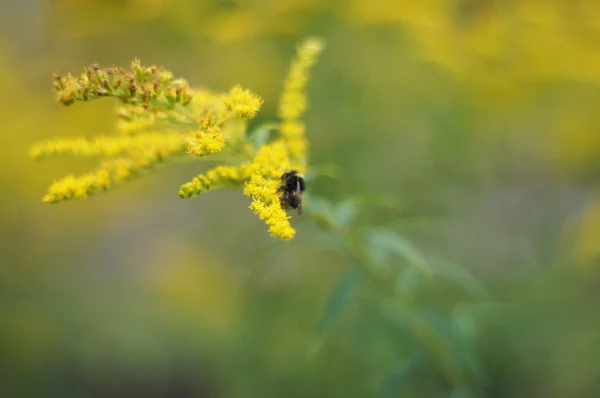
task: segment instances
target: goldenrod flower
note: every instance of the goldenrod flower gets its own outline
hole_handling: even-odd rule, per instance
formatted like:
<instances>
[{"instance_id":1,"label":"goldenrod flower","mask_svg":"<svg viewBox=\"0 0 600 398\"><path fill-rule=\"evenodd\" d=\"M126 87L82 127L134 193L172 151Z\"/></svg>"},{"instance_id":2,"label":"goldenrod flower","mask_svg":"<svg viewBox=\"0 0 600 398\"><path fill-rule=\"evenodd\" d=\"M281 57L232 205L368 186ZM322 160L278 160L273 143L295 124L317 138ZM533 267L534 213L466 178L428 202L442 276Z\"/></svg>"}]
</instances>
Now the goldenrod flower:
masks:
<instances>
[{"instance_id":1,"label":"goldenrod flower","mask_svg":"<svg viewBox=\"0 0 600 398\"><path fill-rule=\"evenodd\" d=\"M262 99L249 91L243 89L239 86L235 86L230 91L225 98L224 102L228 109L236 113L240 118L247 119L254 118L263 103Z\"/></svg>"},{"instance_id":2,"label":"goldenrod flower","mask_svg":"<svg viewBox=\"0 0 600 398\"><path fill-rule=\"evenodd\" d=\"M187 199L205 192L212 189L221 188L230 185L243 182L248 176L249 167L218 166L206 173L199 175L189 182L182 185L179 192L179 196Z\"/></svg>"},{"instance_id":3,"label":"goldenrod flower","mask_svg":"<svg viewBox=\"0 0 600 398\"><path fill-rule=\"evenodd\" d=\"M59 101L66 105L70 105L76 101L88 101L103 97L115 97L125 103L136 104L142 104L147 107L155 106L160 107L173 108L176 104L187 105L192 100L193 94L187 82L182 79L175 79L172 73L156 66L147 67L142 65L137 58L132 63L129 70L115 66L108 68L102 68L97 64L86 67L80 77L55 75L54 88L57 93Z\"/></svg>"},{"instance_id":4,"label":"goldenrod flower","mask_svg":"<svg viewBox=\"0 0 600 398\"><path fill-rule=\"evenodd\" d=\"M129 158L123 157L117 158L103 162L98 170L79 177L70 175L60 180L54 182L49 188L47 193L42 200L46 203L55 203L66 200L75 199L84 199L95 194L112 188L115 184L136 178L152 170L164 160L169 155L166 151L162 153L158 150L150 150L131 154Z\"/></svg>"},{"instance_id":5,"label":"goldenrod flower","mask_svg":"<svg viewBox=\"0 0 600 398\"><path fill-rule=\"evenodd\" d=\"M280 179L281 175L292 168L286 144L281 139L265 145L259 149L252 161L236 166L220 166L194 178L191 182L182 185L179 192L180 197L189 198L199 195L213 189L216 189L245 182L244 194L252 198L251 208L255 214L269 226L269 231L272 236L286 240L294 238L295 231L291 226L286 213L281 204L277 190L281 183ZM301 165L297 165L300 172L304 171Z\"/></svg>"},{"instance_id":6,"label":"goldenrod flower","mask_svg":"<svg viewBox=\"0 0 600 398\"><path fill-rule=\"evenodd\" d=\"M114 160L106 162L97 171L78 177L70 175L60 180L56 181L51 185L43 199L44 203L55 203L66 200L73 199L83 199L96 193L110 189L113 185L113 183L127 180L132 178L138 173L142 171L132 160L119 158Z\"/></svg>"},{"instance_id":7,"label":"goldenrod flower","mask_svg":"<svg viewBox=\"0 0 600 398\"><path fill-rule=\"evenodd\" d=\"M255 117L264 102L260 97L237 85L223 95L200 89L193 93L185 79L175 79L172 73L161 68L144 66L135 59L129 69L115 67L102 69L97 65L88 66L80 77L56 76L53 84L61 103L69 105L76 101L87 101L102 97L111 97L121 100L117 110L117 131L121 134L90 139L80 137L51 139L33 146L30 154L35 158L66 154L104 159L98 169L79 177L70 175L52 184L43 200L48 203L86 197L110 189L117 184L140 176L149 172L172 158L189 155L203 157L225 151L233 160L234 165L220 165L182 185L178 195L183 198L190 198L211 190L239 185L252 200L250 207L255 214L268 225L270 235L285 240L293 239L295 233L280 200L278 191L282 174L291 170L305 171L308 143L305 137L305 125L299 119L307 108L305 88L309 70L324 45L319 39L309 39L300 46L297 59L292 63L280 104L279 114L283 120L280 126L280 137L274 141L262 143L257 150L255 141L247 136L247 121Z\"/></svg>"},{"instance_id":8,"label":"goldenrod flower","mask_svg":"<svg viewBox=\"0 0 600 398\"><path fill-rule=\"evenodd\" d=\"M110 178L106 170L101 170L97 172L87 174L81 177L75 177L71 175L55 182L51 185L43 199L44 203L53 203L74 198L86 198L92 193L110 188L111 182Z\"/></svg>"},{"instance_id":9,"label":"goldenrod flower","mask_svg":"<svg viewBox=\"0 0 600 398\"><path fill-rule=\"evenodd\" d=\"M261 147L249 167L251 171L251 176L244 189L244 194L252 198L252 203L250 207L257 216L269 226L269 231L272 236L285 240L293 239L295 231L291 226L286 213L281 204L277 190L281 182L280 179L281 175L291 169L288 149L283 141L278 140Z\"/></svg>"},{"instance_id":10,"label":"goldenrod flower","mask_svg":"<svg viewBox=\"0 0 600 398\"><path fill-rule=\"evenodd\" d=\"M160 152L165 156L183 151L183 141L180 134L176 132L168 132L166 133L148 133L135 136L103 136L97 137L92 140L78 137L74 138L59 138L42 142L37 144L32 147L30 152L32 157L37 158L53 155L70 154L78 156L91 157L113 157L128 153L136 152L153 151Z\"/></svg>"},{"instance_id":11,"label":"goldenrod flower","mask_svg":"<svg viewBox=\"0 0 600 398\"><path fill-rule=\"evenodd\" d=\"M184 137L184 141L187 153L197 156L204 156L221 151L225 146L225 139L221 133L219 126L212 126L204 130L200 130L194 133L189 134Z\"/></svg>"},{"instance_id":12,"label":"goldenrod flower","mask_svg":"<svg viewBox=\"0 0 600 398\"><path fill-rule=\"evenodd\" d=\"M188 153L197 156L204 156L219 152L225 148L226 144L226 138L221 130L227 126L228 137L232 143L240 138L241 134L245 133L246 125L242 123L243 131L239 131L231 122L237 119L243 121L254 117L262 104L262 100L248 90L244 90L240 86L236 86L219 101L216 98L205 95L204 101L210 106L203 111L203 116L197 120L198 130L191 134L186 135L185 139L185 143Z\"/></svg>"},{"instance_id":13,"label":"goldenrod flower","mask_svg":"<svg viewBox=\"0 0 600 398\"><path fill-rule=\"evenodd\" d=\"M310 69L316 61L318 56L324 47L324 43L321 39L315 38L310 38L305 41L299 46L297 57L292 63L287 77L285 81L284 88L280 101L278 114L282 121L280 129L280 133L283 139L287 144L293 158L305 163L308 155L308 142L305 137L305 125L299 120L308 108L305 89L309 76Z\"/></svg>"}]
</instances>

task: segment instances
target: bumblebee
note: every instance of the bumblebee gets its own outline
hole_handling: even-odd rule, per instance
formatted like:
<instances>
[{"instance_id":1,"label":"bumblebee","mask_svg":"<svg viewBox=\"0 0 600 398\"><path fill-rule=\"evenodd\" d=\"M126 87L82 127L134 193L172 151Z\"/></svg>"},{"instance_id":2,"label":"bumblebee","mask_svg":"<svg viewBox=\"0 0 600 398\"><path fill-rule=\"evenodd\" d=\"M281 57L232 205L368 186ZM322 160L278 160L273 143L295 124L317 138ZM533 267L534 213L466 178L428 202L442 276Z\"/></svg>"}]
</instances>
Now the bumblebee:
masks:
<instances>
[{"instance_id":1,"label":"bumblebee","mask_svg":"<svg viewBox=\"0 0 600 398\"><path fill-rule=\"evenodd\" d=\"M290 208L297 209L299 216L302 211L302 194L305 189L305 181L303 175L294 170L290 171L285 173L281 176L282 184L277 191L279 194L282 207L284 209Z\"/></svg>"}]
</instances>

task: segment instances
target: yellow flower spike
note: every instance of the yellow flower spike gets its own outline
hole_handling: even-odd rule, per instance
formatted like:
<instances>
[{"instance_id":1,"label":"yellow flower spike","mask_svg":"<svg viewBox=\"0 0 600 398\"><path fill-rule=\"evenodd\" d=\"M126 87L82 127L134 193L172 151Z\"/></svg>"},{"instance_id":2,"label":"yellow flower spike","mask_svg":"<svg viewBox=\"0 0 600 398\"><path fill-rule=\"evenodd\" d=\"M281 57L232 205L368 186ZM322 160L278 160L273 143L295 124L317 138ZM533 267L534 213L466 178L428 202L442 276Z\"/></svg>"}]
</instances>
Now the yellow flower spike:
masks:
<instances>
[{"instance_id":1,"label":"yellow flower spike","mask_svg":"<svg viewBox=\"0 0 600 398\"><path fill-rule=\"evenodd\" d=\"M318 38L308 38L298 47L296 59L292 63L285 82L279 105L278 115L282 120L280 131L281 136L288 146L292 158L297 162L305 163L308 155L308 142L305 137L305 127L303 122L299 121L308 108L308 103L305 89L308 81L310 68L314 65L320 53L324 47L324 41Z\"/></svg>"},{"instance_id":2,"label":"yellow flower spike","mask_svg":"<svg viewBox=\"0 0 600 398\"><path fill-rule=\"evenodd\" d=\"M209 170L206 174L197 176L191 181L182 185L179 192L179 196L185 199L193 197L212 189L222 188L222 187L233 184L240 183L247 177L247 173L244 167L222 166L218 166L213 169Z\"/></svg>"},{"instance_id":3,"label":"yellow flower spike","mask_svg":"<svg viewBox=\"0 0 600 398\"><path fill-rule=\"evenodd\" d=\"M84 199L88 197L111 188L117 183L133 179L147 171L156 163L147 158L147 163L143 168L133 160L126 158L117 158L104 162L97 171L89 173L79 177L75 177L70 175L60 180L56 181L51 185L43 199L44 203L56 203L67 200L74 199Z\"/></svg>"},{"instance_id":4,"label":"yellow flower spike","mask_svg":"<svg viewBox=\"0 0 600 398\"><path fill-rule=\"evenodd\" d=\"M254 118L262 105L263 101L260 97L252 93L248 90L244 90L239 86L234 86L229 92L225 98L224 103L230 111L233 111L239 117L243 119L249 119Z\"/></svg>"},{"instance_id":5,"label":"yellow flower spike","mask_svg":"<svg viewBox=\"0 0 600 398\"><path fill-rule=\"evenodd\" d=\"M174 132L168 132L166 133L152 133L140 134L136 136L99 136L92 140L78 137L65 139L59 138L42 142L35 145L31 148L30 153L33 158L40 158L45 156L69 154L78 156L89 157L113 157L129 153L143 151L158 151L168 157L173 154L183 152L183 144L180 133Z\"/></svg>"},{"instance_id":6,"label":"yellow flower spike","mask_svg":"<svg viewBox=\"0 0 600 398\"><path fill-rule=\"evenodd\" d=\"M276 140L260 148L253 161L254 166L258 168L257 174L265 176L270 176L274 178L279 179L282 174L290 169L290 162L288 150L283 140Z\"/></svg>"},{"instance_id":7,"label":"yellow flower spike","mask_svg":"<svg viewBox=\"0 0 600 398\"><path fill-rule=\"evenodd\" d=\"M297 121L283 121L280 126L280 133L284 139L302 139L305 135L305 131L306 129L305 124Z\"/></svg>"},{"instance_id":8,"label":"yellow flower spike","mask_svg":"<svg viewBox=\"0 0 600 398\"><path fill-rule=\"evenodd\" d=\"M197 119L198 131L184 135L185 146L188 153L195 156L206 156L223 150L227 143L232 144L244 138L247 127L245 120L254 117L260 108L262 100L257 96L239 86L235 86L224 96L219 99L207 92L203 92L201 97L191 104L197 106L204 103L206 107L200 112L201 116Z\"/></svg>"},{"instance_id":9,"label":"yellow flower spike","mask_svg":"<svg viewBox=\"0 0 600 398\"><path fill-rule=\"evenodd\" d=\"M75 177L70 175L60 180L56 181L51 185L43 199L44 203L55 203L66 200L73 199L83 199L96 192L109 189L111 185L110 179L106 170L100 170L94 173L89 173L80 177Z\"/></svg>"},{"instance_id":10,"label":"yellow flower spike","mask_svg":"<svg viewBox=\"0 0 600 398\"><path fill-rule=\"evenodd\" d=\"M280 184L280 176L290 169L290 162L287 147L283 141L278 140L261 147L257 153L249 168L252 174L244 189L244 195L252 197L252 203L249 208L262 220L269 226L269 232L271 236L286 240L292 239L295 235L295 230L291 227L286 211L282 208L277 189Z\"/></svg>"}]
</instances>

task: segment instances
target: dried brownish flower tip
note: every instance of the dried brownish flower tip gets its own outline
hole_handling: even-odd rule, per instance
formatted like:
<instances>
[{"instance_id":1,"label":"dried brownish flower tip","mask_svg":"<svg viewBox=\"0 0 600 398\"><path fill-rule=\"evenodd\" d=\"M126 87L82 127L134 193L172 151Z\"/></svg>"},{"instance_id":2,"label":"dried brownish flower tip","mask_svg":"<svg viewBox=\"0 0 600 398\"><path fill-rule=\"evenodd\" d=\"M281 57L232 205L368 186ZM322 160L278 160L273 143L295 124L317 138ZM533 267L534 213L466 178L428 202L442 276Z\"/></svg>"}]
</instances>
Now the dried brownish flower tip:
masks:
<instances>
[{"instance_id":1,"label":"dried brownish flower tip","mask_svg":"<svg viewBox=\"0 0 600 398\"><path fill-rule=\"evenodd\" d=\"M176 79L170 71L154 66L143 66L138 59L134 59L129 69L114 66L102 69L98 64L93 64L84 68L84 72L76 78L70 74L63 76L55 73L53 87L57 94L59 101L65 105L70 105L77 101L88 101L103 97L114 97L127 104L142 105L146 108L154 107L171 109L178 104L183 105L188 105L194 96L187 81L180 78Z\"/></svg>"}]
</instances>

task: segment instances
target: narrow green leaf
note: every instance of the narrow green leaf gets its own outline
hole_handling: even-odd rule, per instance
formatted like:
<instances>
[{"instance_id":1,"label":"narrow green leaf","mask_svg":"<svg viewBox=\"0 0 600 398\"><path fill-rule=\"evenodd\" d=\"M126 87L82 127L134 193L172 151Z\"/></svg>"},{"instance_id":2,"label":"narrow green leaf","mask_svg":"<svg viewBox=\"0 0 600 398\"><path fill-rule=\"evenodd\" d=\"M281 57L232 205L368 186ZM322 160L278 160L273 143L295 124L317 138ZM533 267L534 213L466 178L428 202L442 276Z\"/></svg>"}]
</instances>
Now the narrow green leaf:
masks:
<instances>
[{"instance_id":1,"label":"narrow green leaf","mask_svg":"<svg viewBox=\"0 0 600 398\"><path fill-rule=\"evenodd\" d=\"M401 392L413 381L415 375L418 371L425 358L423 354L419 353L408 360L400 364L397 368L387 379L384 383L381 392L381 398L393 398L398 397Z\"/></svg>"},{"instance_id":2,"label":"narrow green leaf","mask_svg":"<svg viewBox=\"0 0 600 398\"><path fill-rule=\"evenodd\" d=\"M452 391L449 396L449 398L475 398L476 396L471 390L465 387L461 388L457 388Z\"/></svg>"},{"instance_id":3,"label":"narrow green leaf","mask_svg":"<svg viewBox=\"0 0 600 398\"><path fill-rule=\"evenodd\" d=\"M354 220L358 212L359 204L356 199L351 198L340 202L335 205L332 210L332 216L335 223L338 227L343 228L349 226Z\"/></svg>"},{"instance_id":4,"label":"narrow green leaf","mask_svg":"<svg viewBox=\"0 0 600 398\"><path fill-rule=\"evenodd\" d=\"M365 243L368 251L374 261L379 264L389 266L392 261L394 256L396 255L402 258L408 263L430 273L430 267L428 263L413 245L409 241L392 231L380 228L370 228L365 230Z\"/></svg>"},{"instance_id":5,"label":"narrow green leaf","mask_svg":"<svg viewBox=\"0 0 600 398\"><path fill-rule=\"evenodd\" d=\"M449 356L452 358L453 366L456 375L461 377L455 381L467 379L472 381L475 380L482 380L484 376L484 370L479 358L476 354L475 349L477 347L476 336L476 325L471 318L471 325L461 324L452 316L442 315L430 310L423 310L423 318L427 323L443 340L447 344Z\"/></svg>"},{"instance_id":6,"label":"narrow green leaf","mask_svg":"<svg viewBox=\"0 0 600 398\"><path fill-rule=\"evenodd\" d=\"M310 353L316 353L321 347L336 321L337 321L351 298L353 289L360 283L364 274L363 268L354 267L347 270L342 276L330 295L323 312L317 330L315 341Z\"/></svg>"},{"instance_id":7,"label":"narrow green leaf","mask_svg":"<svg viewBox=\"0 0 600 398\"><path fill-rule=\"evenodd\" d=\"M433 260L432 263L434 267L433 270L436 275L447 279L455 283L476 299L481 300L485 300L490 298L489 293L483 284L465 268L455 264L445 261L437 260Z\"/></svg>"},{"instance_id":8,"label":"narrow green leaf","mask_svg":"<svg viewBox=\"0 0 600 398\"><path fill-rule=\"evenodd\" d=\"M305 196L306 207L305 208L306 212L310 214L315 221L323 226L329 227L335 225L334 217L332 211L332 203L328 200L324 198L310 195L309 193L306 193Z\"/></svg>"},{"instance_id":9,"label":"narrow green leaf","mask_svg":"<svg viewBox=\"0 0 600 398\"><path fill-rule=\"evenodd\" d=\"M398 274L396 284L396 288L398 292L402 292L406 294L412 294L416 293L420 285L423 276L423 272L419 268L415 267L407 267Z\"/></svg>"}]
</instances>

